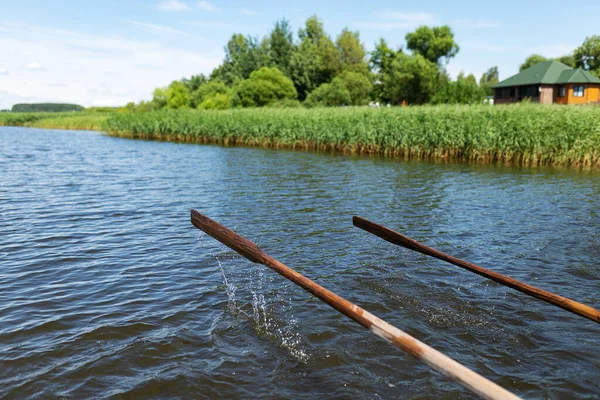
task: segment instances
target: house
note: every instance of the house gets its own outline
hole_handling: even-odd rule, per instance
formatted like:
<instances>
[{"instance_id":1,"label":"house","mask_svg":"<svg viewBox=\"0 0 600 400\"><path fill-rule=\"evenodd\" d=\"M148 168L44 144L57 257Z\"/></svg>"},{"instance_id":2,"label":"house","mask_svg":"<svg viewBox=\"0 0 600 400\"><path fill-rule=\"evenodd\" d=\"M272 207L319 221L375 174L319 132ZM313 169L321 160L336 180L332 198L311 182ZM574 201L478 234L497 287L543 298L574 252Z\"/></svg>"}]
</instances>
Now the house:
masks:
<instances>
[{"instance_id":1,"label":"house","mask_svg":"<svg viewBox=\"0 0 600 400\"><path fill-rule=\"evenodd\" d=\"M577 104L600 103L600 79L584 70L571 68L557 61L547 61L535 65L515 75L492 86L494 90L494 104L502 104L518 102L529 97L532 102L538 102L544 104Z\"/></svg>"}]
</instances>

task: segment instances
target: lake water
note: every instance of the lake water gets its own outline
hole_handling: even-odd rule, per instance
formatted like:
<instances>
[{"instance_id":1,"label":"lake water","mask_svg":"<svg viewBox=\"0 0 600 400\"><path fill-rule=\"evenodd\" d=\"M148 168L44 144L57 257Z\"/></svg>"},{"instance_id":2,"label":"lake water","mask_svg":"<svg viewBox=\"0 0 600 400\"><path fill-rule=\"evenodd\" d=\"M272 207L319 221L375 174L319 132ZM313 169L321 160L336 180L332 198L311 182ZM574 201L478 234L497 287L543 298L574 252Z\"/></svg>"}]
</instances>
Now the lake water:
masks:
<instances>
[{"instance_id":1,"label":"lake water","mask_svg":"<svg viewBox=\"0 0 600 400\"><path fill-rule=\"evenodd\" d=\"M376 158L126 140L89 132L0 127L0 397L11 398L365 398L475 398L465 389L388 344L266 268L248 262L190 225L189 211L193 207L249 238L271 255L319 283L521 396L532 398L598 398L600 394L600 325L445 263L392 245L352 226L352 215L359 215L385 225L440 250L595 307L600 308L600 174L578 171L402 161Z\"/></svg>"}]
</instances>

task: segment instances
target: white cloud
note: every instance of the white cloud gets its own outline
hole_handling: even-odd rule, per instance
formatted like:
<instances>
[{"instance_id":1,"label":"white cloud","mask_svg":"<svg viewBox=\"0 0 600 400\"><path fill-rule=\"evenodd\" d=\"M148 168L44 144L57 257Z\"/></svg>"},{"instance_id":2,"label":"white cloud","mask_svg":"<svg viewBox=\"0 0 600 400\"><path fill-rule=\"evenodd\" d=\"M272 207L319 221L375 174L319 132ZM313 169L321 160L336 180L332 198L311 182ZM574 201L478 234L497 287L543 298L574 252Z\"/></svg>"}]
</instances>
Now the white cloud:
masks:
<instances>
[{"instance_id":1,"label":"white cloud","mask_svg":"<svg viewBox=\"0 0 600 400\"><path fill-rule=\"evenodd\" d=\"M207 1L205 0L201 0L196 3L196 6L200 9L207 11L216 11L217 9L216 7Z\"/></svg>"},{"instance_id":2,"label":"white cloud","mask_svg":"<svg viewBox=\"0 0 600 400\"><path fill-rule=\"evenodd\" d=\"M0 75L8 75L8 70L5 68L0 68Z\"/></svg>"},{"instance_id":3,"label":"white cloud","mask_svg":"<svg viewBox=\"0 0 600 400\"><path fill-rule=\"evenodd\" d=\"M189 9L189 6L185 3L178 0L164 0L157 4L157 8L162 11L185 11Z\"/></svg>"},{"instance_id":4,"label":"white cloud","mask_svg":"<svg viewBox=\"0 0 600 400\"><path fill-rule=\"evenodd\" d=\"M385 12L374 12L373 15L378 21L357 22L352 25L367 29L378 29L387 30L411 28L422 25L430 25L437 22L437 17L433 14L421 12L410 13L390 11Z\"/></svg>"},{"instance_id":5,"label":"white cloud","mask_svg":"<svg viewBox=\"0 0 600 400\"><path fill-rule=\"evenodd\" d=\"M86 106L104 105L116 106L151 98L153 89L185 76L202 73L207 74L222 61L222 52L218 50L200 52L171 47L156 41L129 39L117 36L105 36L12 23L9 28L16 30L16 34L0 35L0 47L6 54L10 54L10 63L2 67L10 70L10 76L0 74L0 109L9 108L16 102L31 101L42 102L47 101L77 103ZM42 61L45 69L33 71L29 69L11 67L31 63L31 55ZM179 38L178 45L185 42Z\"/></svg>"},{"instance_id":6,"label":"white cloud","mask_svg":"<svg viewBox=\"0 0 600 400\"><path fill-rule=\"evenodd\" d=\"M257 15L257 12L253 10L247 9L242 9L241 8L240 13L247 16L253 16Z\"/></svg>"},{"instance_id":7,"label":"white cloud","mask_svg":"<svg viewBox=\"0 0 600 400\"><path fill-rule=\"evenodd\" d=\"M173 34L191 37L198 38L199 37L188 32L173 28L165 26L148 23L137 21L128 21L132 24L147 31L152 31L156 32Z\"/></svg>"}]
</instances>

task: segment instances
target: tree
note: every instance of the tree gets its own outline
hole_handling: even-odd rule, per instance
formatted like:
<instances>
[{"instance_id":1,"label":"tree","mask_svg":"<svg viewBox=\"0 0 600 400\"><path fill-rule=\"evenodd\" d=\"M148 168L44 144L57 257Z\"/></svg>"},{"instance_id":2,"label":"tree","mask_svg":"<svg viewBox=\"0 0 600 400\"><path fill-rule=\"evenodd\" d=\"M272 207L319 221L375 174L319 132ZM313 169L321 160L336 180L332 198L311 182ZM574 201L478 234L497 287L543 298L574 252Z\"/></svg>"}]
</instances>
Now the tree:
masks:
<instances>
[{"instance_id":1,"label":"tree","mask_svg":"<svg viewBox=\"0 0 600 400\"><path fill-rule=\"evenodd\" d=\"M183 77L182 82L186 87L190 93L194 92L195 91L201 86L207 83L208 81L207 77L202 74L198 75L194 75L189 78L184 78Z\"/></svg>"},{"instance_id":2,"label":"tree","mask_svg":"<svg viewBox=\"0 0 600 400\"><path fill-rule=\"evenodd\" d=\"M455 81L447 81L433 96L431 101L435 104L439 104L443 103L448 104L476 104L482 102L486 95L485 88L478 86L475 76L471 74L465 77L464 72L461 72ZM492 70L496 67L494 67L489 70Z\"/></svg>"},{"instance_id":3,"label":"tree","mask_svg":"<svg viewBox=\"0 0 600 400\"><path fill-rule=\"evenodd\" d=\"M246 37L241 34L233 34L225 47L225 59L222 64L211 73L210 80L217 80L231 86L249 77L252 72L264 66L269 66L269 57L267 47L268 43L264 41L259 43L257 37L248 36Z\"/></svg>"},{"instance_id":4,"label":"tree","mask_svg":"<svg viewBox=\"0 0 600 400\"><path fill-rule=\"evenodd\" d=\"M336 77L332 82L333 84L337 81L341 82L346 89L348 90L350 98L350 102L345 104L358 105L365 105L369 103L371 93L373 89L373 85L369 79L363 74L357 72L345 71Z\"/></svg>"},{"instance_id":5,"label":"tree","mask_svg":"<svg viewBox=\"0 0 600 400\"><path fill-rule=\"evenodd\" d=\"M401 104L404 100L411 104L422 104L428 102L438 86L440 72L438 66L420 54L416 54L412 56L399 53L395 58L390 67L390 72L384 75L382 84L390 102L396 104Z\"/></svg>"},{"instance_id":6,"label":"tree","mask_svg":"<svg viewBox=\"0 0 600 400\"><path fill-rule=\"evenodd\" d=\"M375 75L375 85L373 93L375 98L383 102L390 102L390 96L387 94L385 85L383 85L384 78L390 71L393 62L397 54L402 54L402 47L395 51L388 46L386 41L381 37L379 41L375 44L375 48L371 53L369 64L370 69Z\"/></svg>"},{"instance_id":7,"label":"tree","mask_svg":"<svg viewBox=\"0 0 600 400\"><path fill-rule=\"evenodd\" d=\"M153 93L153 98L152 102L157 110L166 107L167 103L167 88L156 88Z\"/></svg>"},{"instance_id":8,"label":"tree","mask_svg":"<svg viewBox=\"0 0 600 400\"><path fill-rule=\"evenodd\" d=\"M231 92L231 88L226 85L225 83L217 81L211 81L201 86L195 91L191 95L191 106L194 108L198 108L208 97L213 97L217 94L227 95L230 96Z\"/></svg>"},{"instance_id":9,"label":"tree","mask_svg":"<svg viewBox=\"0 0 600 400\"><path fill-rule=\"evenodd\" d=\"M366 58L366 51L363 44L360 41L359 31L351 31L345 28L344 28L336 40L336 46L340 54L341 66L341 70L361 73L365 75L369 75L369 70Z\"/></svg>"},{"instance_id":10,"label":"tree","mask_svg":"<svg viewBox=\"0 0 600 400\"><path fill-rule=\"evenodd\" d=\"M167 108L175 109L182 108L189 108L191 101L191 97L189 92L186 86L180 81L173 81L169 86L166 91L166 104Z\"/></svg>"},{"instance_id":11,"label":"tree","mask_svg":"<svg viewBox=\"0 0 600 400\"><path fill-rule=\"evenodd\" d=\"M292 56L296 49L296 47L293 42L293 36L288 20L283 19L276 22L274 27L268 39L268 55L270 59L270 65L276 67L283 72L286 76L291 77L290 63Z\"/></svg>"},{"instance_id":12,"label":"tree","mask_svg":"<svg viewBox=\"0 0 600 400\"><path fill-rule=\"evenodd\" d=\"M576 68L576 63L575 59L573 55L567 55L563 56L556 58L556 61L558 61L572 68Z\"/></svg>"},{"instance_id":13,"label":"tree","mask_svg":"<svg viewBox=\"0 0 600 400\"><path fill-rule=\"evenodd\" d=\"M297 98L297 93L292 81L288 78L278 69L274 67L264 67L256 71L252 72L249 78L240 83L236 89L236 93L239 98L240 104L245 107L257 107L264 106L279 100L289 99L293 99Z\"/></svg>"},{"instance_id":14,"label":"tree","mask_svg":"<svg viewBox=\"0 0 600 400\"><path fill-rule=\"evenodd\" d=\"M551 60L547 58L538 54L533 54L528 57L527 57L525 61L520 67L520 72L537 64L543 62L545 62Z\"/></svg>"},{"instance_id":15,"label":"tree","mask_svg":"<svg viewBox=\"0 0 600 400\"><path fill-rule=\"evenodd\" d=\"M583 44L574 51L574 58L577 67L583 68L600 77L600 35L596 35L586 38Z\"/></svg>"},{"instance_id":16,"label":"tree","mask_svg":"<svg viewBox=\"0 0 600 400\"><path fill-rule=\"evenodd\" d=\"M499 81L499 75L497 66L493 66L486 71L482 76L479 82L479 85L483 90L487 96L493 95L493 90L491 86Z\"/></svg>"},{"instance_id":17,"label":"tree","mask_svg":"<svg viewBox=\"0 0 600 400\"><path fill-rule=\"evenodd\" d=\"M437 65L447 64L450 58L454 57L459 52L459 47L454 40L454 34L449 26L446 25L432 28L425 26L421 26L414 32L407 34L405 38L407 42L407 48L411 50L414 54L420 54L427 60Z\"/></svg>"},{"instance_id":18,"label":"tree","mask_svg":"<svg viewBox=\"0 0 600 400\"><path fill-rule=\"evenodd\" d=\"M299 30L298 35L300 39L300 44L297 51L293 54L290 64L292 78L301 100L305 98L307 94L323 83L329 82L340 72L341 66L340 52L324 31L322 22L315 16L311 16L305 23L305 28Z\"/></svg>"},{"instance_id":19,"label":"tree","mask_svg":"<svg viewBox=\"0 0 600 400\"><path fill-rule=\"evenodd\" d=\"M334 81L330 83L325 83L321 85L307 96L305 103L308 107L327 106L338 106L351 104L351 97L350 93L341 80L334 79Z\"/></svg>"}]
</instances>

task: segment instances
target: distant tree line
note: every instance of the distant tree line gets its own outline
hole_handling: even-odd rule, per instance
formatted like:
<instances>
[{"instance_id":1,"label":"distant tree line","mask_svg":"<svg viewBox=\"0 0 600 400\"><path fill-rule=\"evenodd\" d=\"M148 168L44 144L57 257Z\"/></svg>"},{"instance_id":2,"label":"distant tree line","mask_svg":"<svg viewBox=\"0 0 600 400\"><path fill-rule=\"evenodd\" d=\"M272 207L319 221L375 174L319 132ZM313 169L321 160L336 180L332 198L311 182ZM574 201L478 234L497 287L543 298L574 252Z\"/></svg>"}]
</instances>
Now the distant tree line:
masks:
<instances>
[{"instance_id":1,"label":"distant tree line","mask_svg":"<svg viewBox=\"0 0 600 400\"><path fill-rule=\"evenodd\" d=\"M565 55L557 58L548 58L538 54L533 54L528 57L520 67L520 71L522 71L541 62L555 60L560 62L572 68L581 68L588 71L596 76L600 78L600 35L595 35L586 38L584 42L570 54Z\"/></svg>"},{"instance_id":2,"label":"distant tree line","mask_svg":"<svg viewBox=\"0 0 600 400\"><path fill-rule=\"evenodd\" d=\"M11 112L60 112L79 111L83 111L85 108L82 106L74 104L60 103L23 103L13 105Z\"/></svg>"},{"instance_id":3,"label":"distant tree line","mask_svg":"<svg viewBox=\"0 0 600 400\"><path fill-rule=\"evenodd\" d=\"M378 102L382 104L417 104L434 103L467 104L480 103L494 92L490 87L499 80L498 67L490 67L478 80L474 75L461 73L452 81L446 70L447 63L460 51L450 26L422 26L405 36L406 44L393 50L382 37L376 44L373 52L367 52L358 32L345 28L334 39L325 32L322 21L312 15L294 37L288 21L284 19L276 22L270 32L262 38L234 34L226 44L224 61L208 75L196 75L172 82L169 86L155 89L152 100L138 104L130 103L125 107L133 112L166 108L223 109L238 107L352 106ZM571 54L556 59L572 67L580 67L600 76L600 36L592 36ZM535 53L526 59L520 70L549 59Z\"/></svg>"},{"instance_id":4,"label":"distant tree line","mask_svg":"<svg viewBox=\"0 0 600 400\"><path fill-rule=\"evenodd\" d=\"M447 62L458 53L459 47L449 26L421 27L406 35L406 45L392 50L383 38L377 42L373 51L368 54L358 32L344 28L334 39L325 32L322 21L315 16L307 19L303 27L294 35L288 21L284 19L276 22L270 32L262 38L234 34L226 44L224 61L208 76L196 75L172 82L169 86L155 89L152 101L127 104L130 111L143 111L167 108L220 109L242 107L353 106L378 102L382 104L479 103L493 92L489 86L498 81L498 68L493 66L478 80L472 75L461 74L453 81L446 71Z\"/></svg>"}]
</instances>

